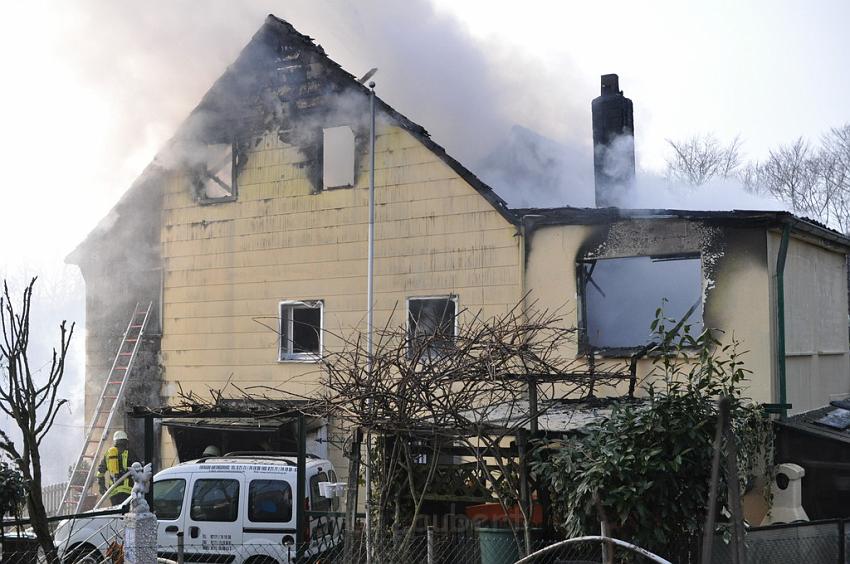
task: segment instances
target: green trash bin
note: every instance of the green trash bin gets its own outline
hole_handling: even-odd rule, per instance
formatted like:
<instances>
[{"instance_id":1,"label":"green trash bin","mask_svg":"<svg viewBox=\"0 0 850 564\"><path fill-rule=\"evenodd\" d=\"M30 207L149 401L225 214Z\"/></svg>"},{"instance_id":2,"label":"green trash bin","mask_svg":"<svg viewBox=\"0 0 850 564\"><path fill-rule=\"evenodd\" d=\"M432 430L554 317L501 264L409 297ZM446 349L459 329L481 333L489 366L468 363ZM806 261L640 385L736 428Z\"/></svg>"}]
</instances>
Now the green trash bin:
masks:
<instances>
[{"instance_id":1,"label":"green trash bin","mask_svg":"<svg viewBox=\"0 0 850 564\"><path fill-rule=\"evenodd\" d=\"M480 527L478 530L481 560L481 564L514 564L519 558L519 551L516 538L510 528L490 528Z\"/></svg>"}]
</instances>

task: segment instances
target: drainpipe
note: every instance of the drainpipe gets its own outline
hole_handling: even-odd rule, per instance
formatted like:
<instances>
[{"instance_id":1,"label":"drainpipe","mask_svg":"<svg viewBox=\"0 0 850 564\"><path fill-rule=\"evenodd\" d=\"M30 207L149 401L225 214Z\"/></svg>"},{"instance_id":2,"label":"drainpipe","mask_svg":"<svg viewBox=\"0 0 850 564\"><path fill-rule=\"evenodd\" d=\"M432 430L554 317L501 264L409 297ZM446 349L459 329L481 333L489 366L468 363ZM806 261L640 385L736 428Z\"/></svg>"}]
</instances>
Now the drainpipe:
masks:
<instances>
[{"instance_id":1,"label":"drainpipe","mask_svg":"<svg viewBox=\"0 0 850 564\"><path fill-rule=\"evenodd\" d=\"M792 223L788 222L783 227L776 265L777 318L777 329L776 358L779 393L779 403L781 419L785 419L787 415L786 360L785 326L784 271Z\"/></svg>"}]
</instances>

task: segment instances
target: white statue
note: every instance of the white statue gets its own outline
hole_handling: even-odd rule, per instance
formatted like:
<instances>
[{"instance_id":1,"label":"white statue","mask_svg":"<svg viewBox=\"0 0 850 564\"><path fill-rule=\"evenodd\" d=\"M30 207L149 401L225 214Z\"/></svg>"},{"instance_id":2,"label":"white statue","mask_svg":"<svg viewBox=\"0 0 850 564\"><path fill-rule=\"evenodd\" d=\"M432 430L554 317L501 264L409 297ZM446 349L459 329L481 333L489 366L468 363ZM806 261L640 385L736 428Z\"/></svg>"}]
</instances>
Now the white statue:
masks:
<instances>
[{"instance_id":1,"label":"white statue","mask_svg":"<svg viewBox=\"0 0 850 564\"><path fill-rule=\"evenodd\" d=\"M151 511L145 497L149 490L152 476L152 468L150 463L143 466L138 462L134 462L129 470L134 483L131 494L130 509L136 513L147 513Z\"/></svg>"}]
</instances>

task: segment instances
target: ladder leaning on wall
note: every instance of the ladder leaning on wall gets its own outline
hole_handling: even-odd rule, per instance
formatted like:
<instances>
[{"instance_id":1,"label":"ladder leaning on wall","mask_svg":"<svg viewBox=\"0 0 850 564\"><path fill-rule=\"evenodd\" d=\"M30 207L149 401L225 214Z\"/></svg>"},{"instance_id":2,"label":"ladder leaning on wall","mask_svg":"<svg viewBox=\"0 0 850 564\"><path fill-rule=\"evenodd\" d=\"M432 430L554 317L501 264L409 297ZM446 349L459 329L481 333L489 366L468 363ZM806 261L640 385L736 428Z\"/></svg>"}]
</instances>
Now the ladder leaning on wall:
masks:
<instances>
[{"instance_id":1,"label":"ladder leaning on wall","mask_svg":"<svg viewBox=\"0 0 850 564\"><path fill-rule=\"evenodd\" d=\"M74 466L60 505L60 512L67 514L81 512L88 492L93 483L104 445L108 439L108 435L116 410L120 405L150 314L153 302L149 302L146 306L138 302L125 332L103 388L87 430L81 453Z\"/></svg>"}]
</instances>

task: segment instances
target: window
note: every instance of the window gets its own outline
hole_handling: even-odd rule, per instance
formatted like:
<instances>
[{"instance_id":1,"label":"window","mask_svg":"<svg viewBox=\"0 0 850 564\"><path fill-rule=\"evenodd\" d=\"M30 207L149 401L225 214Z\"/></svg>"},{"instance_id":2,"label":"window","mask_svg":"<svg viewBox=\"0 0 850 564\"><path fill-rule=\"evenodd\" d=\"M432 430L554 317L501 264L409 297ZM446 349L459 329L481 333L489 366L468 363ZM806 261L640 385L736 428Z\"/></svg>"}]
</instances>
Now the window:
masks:
<instances>
[{"instance_id":1,"label":"window","mask_svg":"<svg viewBox=\"0 0 850 564\"><path fill-rule=\"evenodd\" d=\"M193 488L190 515L192 520L199 521L232 522L237 521L239 494L239 481L231 479L200 479L195 481Z\"/></svg>"},{"instance_id":2,"label":"window","mask_svg":"<svg viewBox=\"0 0 850 564\"><path fill-rule=\"evenodd\" d=\"M355 165L355 135L349 126L340 126L323 129L323 158L322 162L323 186L326 189L330 188L349 187L354 185Z\"/></svg>"},{"instance_id":3,"label":"window","mask_svg":"<svg viewBox=\"0 0 850 564\"><path fill-rule=\"evenodd\" d=\"M200 203L210 203L234 201L237 195L236 172L237 168L238 152L234 150L234 144L215 144L206 146L206 153L202 155L204 162L196 169L194 182L196 194Z\"/></svg>"},{"instance_id":4,"label":"window","mask_svg":"<svg viewBox=\"0 0 850 564\"><path fill-rule=\"evenodd\" d=\"M292 515L292 491L289 483L281 480L252 480L249 487L249 504L248 517L250 521L263 523L272 522L279 523L291 521Z\"/></svg>"},{"instance_id":5,"label":"window","mask_svg":"<svg viewBox=\"0 0 850 564\"><path fill-rule=\"evenodd\" d=\"M321 356L322 344L322 319L323 303L317 299L312 301L285 301L280 303L280 341L279 360L316 360Z\"/></svg>"},{"instance_id":6,"label":"window","mask_svg":"<svg viewBox=\"0 0 850 564\"><path fill-rule=\"evenodd\" d=\"M584 344L593 349L634 349L650 344L653 339L651 326L657 308L663 307L665 316L684 322L691 327L691 334L699 334L703 328L703 294L701 264L699 256L680 256L645 256L590 260L579 263L578 267L580 280L582 325Z\"/></svg>"},{"instance_id":7,"label":"window","mask_svg":"<svg viewBox=\"0 0 850 564\"><path fill-rule=\"evenodd\" d=\"M408 337L410 345L410 353L413 357L421 350L421 357L434 358L451 346L456 335L456 297L432 297L427 298L408 298Z\"/></svg>"},{"instance_id":8,"label":"window","mask_svg":"<svg viewBox=\"0 0 850 564\"><path fill-rule=\"evenodd\" d=\"M327 497L321 496L319 489L319 482L329 482L328 475L324 472L320 472L310 478L311 507L313 511L319 511L324 512L331 511L332 505L332 499Z\"/></svg>"},{"instance_id":9,"label":"window","mask_svg":"<svg viewBox=\"0 0 850 564\"><path fill-rule=\"evenodd\" d=\"M185 490L185 480L181 479L171 479L154 482L153 486L154 512L159 520L174 520L178 519L181 513Z\"/></svg>"}]
</instances>

